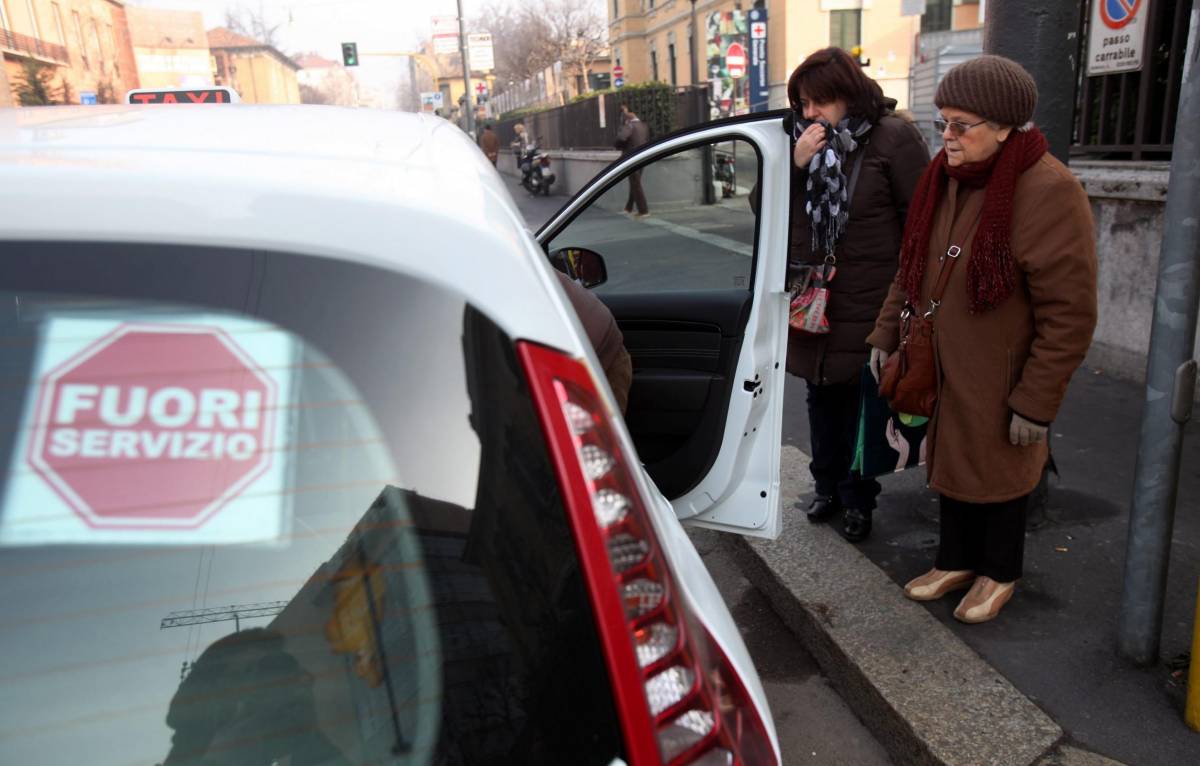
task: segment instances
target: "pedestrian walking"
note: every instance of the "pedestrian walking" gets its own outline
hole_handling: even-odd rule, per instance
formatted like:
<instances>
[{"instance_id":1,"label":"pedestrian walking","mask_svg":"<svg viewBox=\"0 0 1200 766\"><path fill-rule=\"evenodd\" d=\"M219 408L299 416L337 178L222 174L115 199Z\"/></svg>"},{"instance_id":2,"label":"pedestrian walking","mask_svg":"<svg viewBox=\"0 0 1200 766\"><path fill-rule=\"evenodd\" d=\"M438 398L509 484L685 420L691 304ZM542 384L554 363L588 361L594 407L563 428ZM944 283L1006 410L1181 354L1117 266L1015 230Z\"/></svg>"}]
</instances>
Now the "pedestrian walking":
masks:
<instances>
[{"instance_id":1,"label":"pedestrian walking","mask_svg":"<svg viewBox=\"0 0 1200 766\"><path fill-rule=\"evenodd\" d=\"M627 156L649 141L649 127L625 104L620 104L621 124L618 129L615 146L623 152L622 156ZM643 218L649 214L647 201L641 182L642 171L640 167L629 175L629 193L624 210L627 214L632 213L636 206L635 218Z\"/></svg>"},{"instance_id":2,"label":"pedestrian walking","mask_svg":"<svg viewBox=\"0 0 1200 766\"><path fill-rule=\"evenodd\" d=\"M1089 347L1097 312L1095 239L1088 197L1069 169L1047 152L1047 140L1031 122L1038 96L1035 81L1017 62L989 54L963 63L948 72L935 93L935 125L946 144L922 177L912 201L897 278L870 338L873 371L883 373L885 393L897 381L896 394L926 366L933 394L927 449L928 484L940 494L940 543L933 569L904 586L907 598L932 601L954 590L971 587L953 614L964 623L992 620L1012 596L1022 572L1026 506L1048 460L1047 432L1058 411L1070 379ZM919 357L912 352L925 345L914 331L932 324L931 355Z\"/></svg>"},{"instance_id":3,"label":"pedestrian walking","mask_svg":"<svg viewBox=\"0 0 1200 766\"><path fill-rule=\"evenodd\" d=\"M867 338L893 281L909 199L930 155L916 127L892 113L897 102L884 96L880 87L848 53L836 47L813 52L792 74L788 83L789 100L795 113L789 279L801 302L809 292L798 285L818 280L828 292L823 316L813 316L819 309L808 306L809 329L798 329L794 316L789 326L787 371L806 380L815 496L805 516L817 523L842 512L841 534L853 542L868 537L880 487L876 480L851 474L856 437L862 368L868 359Z\"/></svg>"},{"instance_id":4,"label":"pedestrian walking","mask_svg":"<svg viewBox=\"0 0 1200 766\"><path fill-rule=\"evenodd\" d=\"M489 161L496 167L500 148L500 141L498 136L493 129L493 127L489 122L484 128L479 140L479 146Z\"/></svg>"}]
</instances>

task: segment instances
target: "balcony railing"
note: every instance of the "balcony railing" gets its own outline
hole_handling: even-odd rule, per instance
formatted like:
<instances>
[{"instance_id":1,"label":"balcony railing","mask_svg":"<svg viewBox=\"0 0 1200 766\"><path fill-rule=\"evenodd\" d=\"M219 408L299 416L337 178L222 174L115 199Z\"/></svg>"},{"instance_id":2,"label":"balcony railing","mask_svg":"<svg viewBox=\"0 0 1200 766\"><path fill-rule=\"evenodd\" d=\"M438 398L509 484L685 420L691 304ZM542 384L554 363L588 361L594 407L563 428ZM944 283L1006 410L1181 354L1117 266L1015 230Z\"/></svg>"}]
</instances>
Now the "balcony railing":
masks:
<instances>
[{"instance_id":1,"label":"balcony railing","mask_svg":"<svg viewBox=\"0 0 1200 766\"><path fill-rule=\"evenodd\" d=\"M60 62L69 63L69 55L66 47L23 34L0 28L0 48Z\"/></svg>"}]
</instances>

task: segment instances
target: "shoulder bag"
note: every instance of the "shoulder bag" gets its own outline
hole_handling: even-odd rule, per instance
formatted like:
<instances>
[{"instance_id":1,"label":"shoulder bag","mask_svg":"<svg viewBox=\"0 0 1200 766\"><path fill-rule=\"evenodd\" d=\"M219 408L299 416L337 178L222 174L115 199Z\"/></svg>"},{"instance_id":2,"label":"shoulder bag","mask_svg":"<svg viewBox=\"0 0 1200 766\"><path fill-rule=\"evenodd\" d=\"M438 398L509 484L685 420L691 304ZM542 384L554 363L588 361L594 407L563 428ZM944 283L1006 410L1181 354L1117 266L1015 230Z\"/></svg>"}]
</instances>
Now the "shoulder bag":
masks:
<instances>
[{"instance_id":1,"label":"shoulder bag","mask_svg":"<svg viewBox=\"0 0 1200 766\"><path fill-rule=\"evenodd\" d=\"M921 314L910 300L905 305L900 315L901 325L901 339L899 349L889 357L880 377L879 392L889 403L894 411L917 416L932 417L936 405L938 386L934 349L934 320L945 294L951 274L961 254L961 246L952 243L939 259L939 273L930 297L928 310Z\"/></svg>"}]
</instances>

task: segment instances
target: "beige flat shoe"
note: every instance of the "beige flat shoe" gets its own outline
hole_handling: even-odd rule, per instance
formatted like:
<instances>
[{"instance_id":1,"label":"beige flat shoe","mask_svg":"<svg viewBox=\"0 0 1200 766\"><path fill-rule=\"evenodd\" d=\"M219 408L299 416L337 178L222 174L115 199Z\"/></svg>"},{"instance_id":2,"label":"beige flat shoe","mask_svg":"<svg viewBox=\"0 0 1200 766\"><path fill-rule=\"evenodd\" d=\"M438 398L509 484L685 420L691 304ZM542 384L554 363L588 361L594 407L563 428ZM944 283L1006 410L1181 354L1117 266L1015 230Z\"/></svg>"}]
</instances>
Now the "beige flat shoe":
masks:
<instances>
[{"instance_id":1,"label":"beige flat shoe","mask_svg":"<svg viewBox=\"0 0 1200 766\"><path fill-rule=\"evenodd\" d=\"M1003 607L1013 596L1016 582L1000 583L982 576L976 580L974 585L962 600L954 612L954 617L964 623L975 624L989 621L997 617Z\"/></svg>"},{"instance_id":2,"label":"beige flat shoe","mask_svg":"<svg viewBox=\"0 0 1200 766\"><path fill-rule=\"evenodd\" d=\"M915 601L930 601L938 599L952 591L968 587L976 579L973 571L965 570L947 571L934 568L925 574L915 578L905 585L904 590L905 596Z\"/></svg>"}]
</instances>

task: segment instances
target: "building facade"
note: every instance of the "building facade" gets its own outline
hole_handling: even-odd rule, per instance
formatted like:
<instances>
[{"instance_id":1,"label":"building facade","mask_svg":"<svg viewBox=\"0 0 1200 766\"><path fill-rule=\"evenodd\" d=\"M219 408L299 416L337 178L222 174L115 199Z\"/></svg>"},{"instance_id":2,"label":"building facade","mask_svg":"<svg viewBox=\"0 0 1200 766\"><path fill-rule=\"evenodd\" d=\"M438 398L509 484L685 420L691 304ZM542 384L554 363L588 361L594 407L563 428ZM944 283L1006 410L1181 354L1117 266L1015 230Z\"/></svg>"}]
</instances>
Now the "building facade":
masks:
<instances>
[{"instance_id":1,"label":"building facade","mask_svg":"<svg viewBox=\"0 0 1200 766\"><path fill-rule=\"evenodd\" d=\"M340 63L320 56L314 53L298 55L295 59L300 68L297 75L302 102L346 106L358 106L358 89L355 79L348 69Z\"/></svg>"},{"instance_id":2,"label":"building facade","mask_svg":"<svg viewBox=\"0 0 1200 766\"><path fill-rule=\"evenodd\" d=\"M979 27L980 21L980 0L925 0L923 14L905 15L921 6L899 0L761 0L754 2L739 0L606 0L614 63L623 67L625 83L659 81L678 86L713 83L714 91L722 87L716 80L726 77L722 58L736 13L746 14L755 9L766 13L767 69L770 86L769 108L786 107L786 81L792 70L812 51L831 46L861 49L860 58L868 74L880 83L886 95L896 99L902 109L909 103L909 74L916 37L923 31Z\"/></svg>"},{"instance_id":3,"label":"building facade","mask_svg":"<svg viewBox=\"0 0 1200 766\"><path fill-rule=\"evenodd\" d=\"M208 45L214 61L213 84L233 87L245 103L301 104L297 74L301 66L274 47L224 28L215 28L207 32Z\"/></svg>"},{"instance_id":4,"label":"building facade","mask_svg":"<svg viewBox=\"0 0 1200 766\"><path fill-rule=\"evenodd\" d=\"M213 64L201 13L194 11L178 11L130 6L126 10L131 41L142 88L191 87L213 85Z\"/></svg>"},{"instance_id":5,"label":"building facade","mask_svg":"<svg viewBox=\"0 0 1200 766\"><path fill-rule=\"evenodd\" d=\"M37 89L31 79L37 72L52 103L113 103L123 100L126 91L139 86L138 72L130 38L125 4L116 0L0 0L0 52L3 56L4 79L7 83L8 103L21 105L24 93L27 103ZM6 89L0 83L0 100Z\"/></svg>"}]
</instances>

